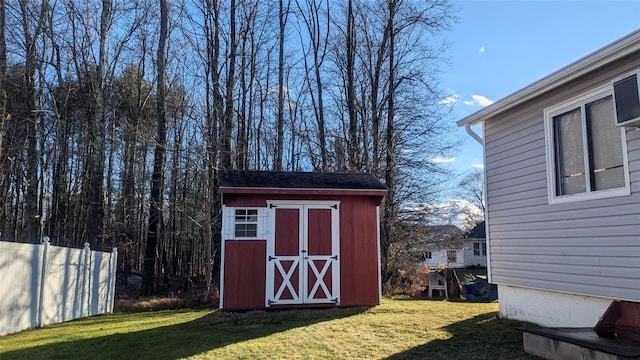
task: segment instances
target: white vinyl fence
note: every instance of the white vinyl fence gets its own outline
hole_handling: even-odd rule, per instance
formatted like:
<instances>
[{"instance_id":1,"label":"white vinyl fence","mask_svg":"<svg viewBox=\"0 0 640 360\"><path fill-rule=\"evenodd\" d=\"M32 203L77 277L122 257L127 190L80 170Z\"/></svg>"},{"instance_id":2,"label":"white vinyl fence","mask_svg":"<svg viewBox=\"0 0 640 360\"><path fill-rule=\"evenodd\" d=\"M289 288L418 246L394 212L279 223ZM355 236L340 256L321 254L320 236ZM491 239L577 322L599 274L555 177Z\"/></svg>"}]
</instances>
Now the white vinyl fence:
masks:
<instances>
[{"instance_id":1,"label":"white vinyl fence","mask_svg":"<svg viewBox=\"0 0 640 360\"><path fill-rule=\"evenodd\" d=\"M83 317L113 312L116 277L117 251L115 247L111 253L90 250L88 242L83 249L77 249L53 246L46 240L41 244L30 244L6 242L0 241L0 336L29 328L67 321Z\"/></svg>"}]
</instances>

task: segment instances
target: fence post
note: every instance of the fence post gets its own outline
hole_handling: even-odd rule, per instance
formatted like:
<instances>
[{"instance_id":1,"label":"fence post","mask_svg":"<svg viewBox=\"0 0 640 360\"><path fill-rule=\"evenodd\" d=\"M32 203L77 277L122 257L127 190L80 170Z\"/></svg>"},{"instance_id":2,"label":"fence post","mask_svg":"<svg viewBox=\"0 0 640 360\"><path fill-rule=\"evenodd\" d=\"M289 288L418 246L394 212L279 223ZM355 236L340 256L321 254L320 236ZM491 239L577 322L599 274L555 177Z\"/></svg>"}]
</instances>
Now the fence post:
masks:
<instances>
[{"instance_id":1,"label":"fence post","mask_svg":"<svg viewBox=\"0 0 640 360\"><path fill-rule=\"evenodd\" d=\"M83 288L82 300L81 304L82 308L81 311L82 317L90 316L90 271L91 273L90 264L90 244L86 241L83 248L84 266L82 267L83 271Z\"/></svg>"},{"instance_id":2,"label":"fence post","mask_svg":"<svg viewBox=\"0 0 640 360\"><path fill-rule=\"evenodd\" d=\"M108 286L109 286L106 299L106 304L105 310L109 313L113 313L114 304L115 300L115 293L117 270L117 248L113 247L110 255L109 268L109 277Z\"/></svg>"},{"instance_id":3,"label":"fence post","mask_svg":"<svg viewBox=\"0 0 640 360\"><path fill-rule=\"evenodd\" d=\"M44 295L45 285L46 279L48 258L49 244L50 238L46 236L41 239L43 246L43 250L41 270L40 279L40 283L38 287L39 294L38 295L38 301L36 305L37 317L37 322L36 327L43 327Z\"/></svg>"}]
</instances>

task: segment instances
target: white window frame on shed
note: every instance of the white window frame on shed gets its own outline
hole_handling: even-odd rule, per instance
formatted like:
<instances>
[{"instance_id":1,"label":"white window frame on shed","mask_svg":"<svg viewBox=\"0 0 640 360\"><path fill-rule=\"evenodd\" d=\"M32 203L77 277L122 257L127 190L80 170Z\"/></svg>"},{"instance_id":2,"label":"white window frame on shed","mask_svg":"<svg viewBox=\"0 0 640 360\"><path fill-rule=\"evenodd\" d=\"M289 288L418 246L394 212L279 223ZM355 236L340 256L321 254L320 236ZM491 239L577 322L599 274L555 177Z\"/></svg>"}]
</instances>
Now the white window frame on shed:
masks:
<instances>
[{"instance_id":1,"label":"white window frame on shed","mask_svg":"<svg viewBox=\"0 0 640 360\"><path fill-rule=\"evenodd\" d=\"M589 154L602 150L597 149L590 151L586 125L586 113L585 109L587 105L609 97L613 98L613 88L610 84L595 89L557 105L544 109L544 118L546 153L548 198L551 205L565 203L607 198L630 195L630 187L628 163L626 133L624 128L619 128L621 135L621 144L624 184L620 187L599 190L590 188L590 176L593 171L590 164ZM570 194L559 194L558 188L556 150L556 136L554 119L576 110L580 110L580 126L582 141L582 153L584 161L583 173L585 186L584 191ZM612 105L611 126L615 128L615 110Z\"/></svg>"},{"instance_id":2,"label":"white window frame on shed","mask_svg":"<svg viewBox=\"0 0 640 360\"><path fill-rule=\"evenodd\" d=\"M264 207L231 207L223 206L223 228L222 230L224 239L243 240L247 240L266 239L267 231L267 222L266 218L267 214L267 209ZM236 229L236 225L244 226L256 224L256 232L255 236L238 236ZM246 215L237 214L236 211L244 211ZM249 211L251 211L252 215L249 215Z\"/></svg>"}]
</instances>

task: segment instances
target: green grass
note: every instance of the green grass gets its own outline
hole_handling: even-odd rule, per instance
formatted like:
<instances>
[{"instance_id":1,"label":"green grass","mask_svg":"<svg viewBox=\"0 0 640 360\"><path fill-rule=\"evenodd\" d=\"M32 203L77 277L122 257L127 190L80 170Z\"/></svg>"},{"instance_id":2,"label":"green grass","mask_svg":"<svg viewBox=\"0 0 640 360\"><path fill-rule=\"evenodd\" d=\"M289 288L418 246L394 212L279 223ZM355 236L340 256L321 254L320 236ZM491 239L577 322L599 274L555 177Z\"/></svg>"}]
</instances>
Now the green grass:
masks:
<instances>
[{"instance_id":1,"label":"green grass","mask_svg":"<svg viewBox=\"0 0 640 360\"><path fill-rule=\"evenodd\" d=\"M419 300L385 300L382 305L372 308L320 309L234 313L206 310L193 310L111 314L30 330L0 338L0 359L175 359L182 358L205 359L408 359L414 358L433 359L534 359L522 351L522 334L516 329L521 323L496 318L498 303L475 303Z\"/></svg>"}]
</instances>

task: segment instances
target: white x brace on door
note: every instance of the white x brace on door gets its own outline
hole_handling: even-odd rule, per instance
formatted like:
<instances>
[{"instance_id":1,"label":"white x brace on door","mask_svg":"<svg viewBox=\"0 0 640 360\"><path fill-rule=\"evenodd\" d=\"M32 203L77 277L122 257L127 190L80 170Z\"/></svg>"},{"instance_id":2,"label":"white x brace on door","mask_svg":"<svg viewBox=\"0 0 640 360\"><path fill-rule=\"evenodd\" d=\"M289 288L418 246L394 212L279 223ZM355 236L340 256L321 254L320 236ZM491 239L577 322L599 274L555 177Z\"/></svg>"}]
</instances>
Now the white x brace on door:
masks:
<instances>
[{"instance_id":1,"label":"white x brace on door","mask_svg":"<svg viewBox=\"0 0 640 360\"><path fill-rule=\"evenodd\" d=\"M268 201L268 211L269 233L267 239L267 267L266 306L293 304L317 304L330 303L339 304L339 201Z\"/></svg>"}]
</instances>

